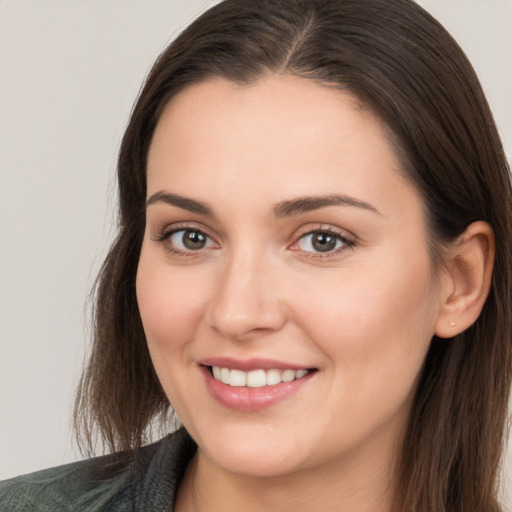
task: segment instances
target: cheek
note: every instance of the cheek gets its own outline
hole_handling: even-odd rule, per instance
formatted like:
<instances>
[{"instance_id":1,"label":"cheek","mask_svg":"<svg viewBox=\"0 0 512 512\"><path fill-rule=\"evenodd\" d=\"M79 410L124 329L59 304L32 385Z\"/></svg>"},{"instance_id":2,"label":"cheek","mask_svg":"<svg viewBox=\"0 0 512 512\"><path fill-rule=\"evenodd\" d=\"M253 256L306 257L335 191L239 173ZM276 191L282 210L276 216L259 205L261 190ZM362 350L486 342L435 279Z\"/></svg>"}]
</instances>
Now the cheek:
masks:
<instances>
[{"instance_id":1,"label":"cheek","mask_svg":"<svg viewBox=\"0 0 512 512\"><path fill-rule=\"evenodd\" d=\"M434 331L433 283L428 257L409 260L383 258L388 264L351 268L328 279L315 281L315 290L308 289L308 299L304 298L305 306L301 314L303 328L329 358L340 385L344 388L350 387L355 396L363 397L365 390L391 389L396 384L395 391L403 395L409 392L419 373Z\"/></svg>"},{"instance_id":2,"label":"cheek","mask_svg":"<svg viewBox=\"0 0 512 512\"><path fill-rule=\"evenodd\" d=\"M207 299L205 283L206 276L200 279L196 268L194 276L190 275L192 271L184 270L185 267L177 268L166 265L142 250L137 276L136 287L138 304L149 347L153 357L159 351L177 352L192 338L202 316Z\"/></svg>"}]
</instances>

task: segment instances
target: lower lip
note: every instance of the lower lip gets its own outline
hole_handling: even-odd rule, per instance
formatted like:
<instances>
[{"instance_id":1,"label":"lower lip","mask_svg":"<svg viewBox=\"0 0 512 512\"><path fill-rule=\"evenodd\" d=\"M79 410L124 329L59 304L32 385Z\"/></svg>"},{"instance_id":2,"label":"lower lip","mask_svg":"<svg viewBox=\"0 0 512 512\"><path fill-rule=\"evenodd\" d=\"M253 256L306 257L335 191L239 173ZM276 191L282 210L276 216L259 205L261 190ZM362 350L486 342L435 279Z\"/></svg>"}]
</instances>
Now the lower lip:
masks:
<instances>
[{"instance_id":1,"label":"lower lip","mask_svg":"<svg viewBox=\"0 0 512 512\"><path fill-rule=\"evenodd\" d=\"M209 392L217 402L228 408L244 412L254 412L266 409L296 394L313 376L317 372L311 372L299 379L274 385L256 388L246 387L236 387L225 384L215 379L207 367L202 366L200 367L205 379L207 388Z\"/></svg>"}]
</instances>

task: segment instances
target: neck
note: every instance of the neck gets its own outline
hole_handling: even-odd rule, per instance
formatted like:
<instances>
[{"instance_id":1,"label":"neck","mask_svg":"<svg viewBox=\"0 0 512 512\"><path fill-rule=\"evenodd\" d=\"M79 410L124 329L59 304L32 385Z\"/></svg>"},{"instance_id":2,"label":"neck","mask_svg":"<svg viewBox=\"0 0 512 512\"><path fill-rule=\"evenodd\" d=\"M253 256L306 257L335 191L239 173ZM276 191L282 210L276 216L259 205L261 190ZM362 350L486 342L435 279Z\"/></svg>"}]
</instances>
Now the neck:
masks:
<instances>
[{"instance_id":1,"label":"neck","mask_svg":"<svg viewBox=\"0 0 512 512\"><path fill-rule=\"evenodd\" d=\"M185 477L180 487L175 507L175 512L218 512L228 510L243 510L247 512L266 510L278 510L282 512L310 511L391 512L395 485L394 473L393 452L388 453L389 457L382 457L382 452L374 451L370 457L354 457L352 461L350 456L343 461L286 475L259 477L240 475L229 472L218 466L199 449L186 472Z\"/></svg>"}]
</instances>

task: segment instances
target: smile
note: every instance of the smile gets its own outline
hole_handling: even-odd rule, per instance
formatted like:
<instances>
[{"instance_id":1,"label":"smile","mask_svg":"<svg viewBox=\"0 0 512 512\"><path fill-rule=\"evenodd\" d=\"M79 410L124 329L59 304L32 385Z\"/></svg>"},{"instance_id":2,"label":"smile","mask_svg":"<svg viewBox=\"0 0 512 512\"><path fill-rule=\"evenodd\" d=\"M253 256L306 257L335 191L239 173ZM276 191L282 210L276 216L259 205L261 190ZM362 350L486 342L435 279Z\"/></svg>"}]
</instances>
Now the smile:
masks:
<instances>
[{"instance_id":1,"label":"smile","mask_svg":"<svg viewBox=\"0 0 512 512\"><path fill-rule=\"evenodd\" d=\"M260 388L266 386L274 386L284 382L290 382L302 378L308 374L308 369L295 370L291 369L282 370L276 369L257 369L247 372L236 369L230 369L225 367L211 366L211 372L216 380L233 387L241 387Z\"/></svg>"},{"instance_id":2,"label":"smile","mask_svg":"<svg viewBox=\"0 0 512 512\"><path fill-rule=\"evenodd\" d=\"M265 410L294 396L302 389L315 379L319 372L317 368L282 368L284 366L292 366L285 363L277 363L281 368L277 368L276 361L254 360L247 362L235 361L225 358L216 358L215 365L212 360L208 361L201 361L199 368L203 376L206 387L209 393L216 402L229 409L244 412L255 412Z\"/></svg>"}]
</instances>

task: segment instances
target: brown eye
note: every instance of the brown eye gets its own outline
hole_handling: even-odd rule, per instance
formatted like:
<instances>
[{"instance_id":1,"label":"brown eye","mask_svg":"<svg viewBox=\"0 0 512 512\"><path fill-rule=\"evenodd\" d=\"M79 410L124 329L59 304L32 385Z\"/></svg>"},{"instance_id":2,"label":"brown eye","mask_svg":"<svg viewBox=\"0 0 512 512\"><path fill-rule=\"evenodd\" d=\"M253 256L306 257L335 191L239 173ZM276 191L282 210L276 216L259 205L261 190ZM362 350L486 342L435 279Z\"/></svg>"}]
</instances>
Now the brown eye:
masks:
<instances>
[{"instance_id":1,"label":"brown eye","mask_svg":"<svg viewBox=\"0 0 512 512\"><path fill-rule=\"evenodd\" d=\"M182 229L171 234L169 238L170 242L176 249L184 251L197 251L209 247L212 243L211 239L207 235L200 231L188 229Z\"/></svg>"},{"instance_id":2,"label":"brown eye","mask_svg":"<svg viewBox=\"0 0 512 512\"><path fill-rule=\"evenodd\" d=\"M336 248L336 244L337 240L335 236L327 233L314 233L312 236L312 245L316 251L321 252L327 252L332 250Z\"/></svg>"},{"instance_id":3,"label":"brown eye","mask_svg":"<svg viewBox=\"0 0 512 512\"><path fill-rule=\"evenodd\" d=\"M342 236L338 234L327 231L313 231L302 236L298 241L297 245L300 250L305 252L320 253L327 253L335 251L335 250L353 246L353 243Z\"/></svg>"},{"instance_id":4,"label":"brown eye","mask_svg":"<svg viewBox=\"0 0 512 512\"><path fill-rule=\"evenodd\" d=\"M207 238L203 233L196 231L190 231L186 230L183 235L183 243L186 248L193 250L201 249L205 246Z\"/></svg>"}]
</instances>

